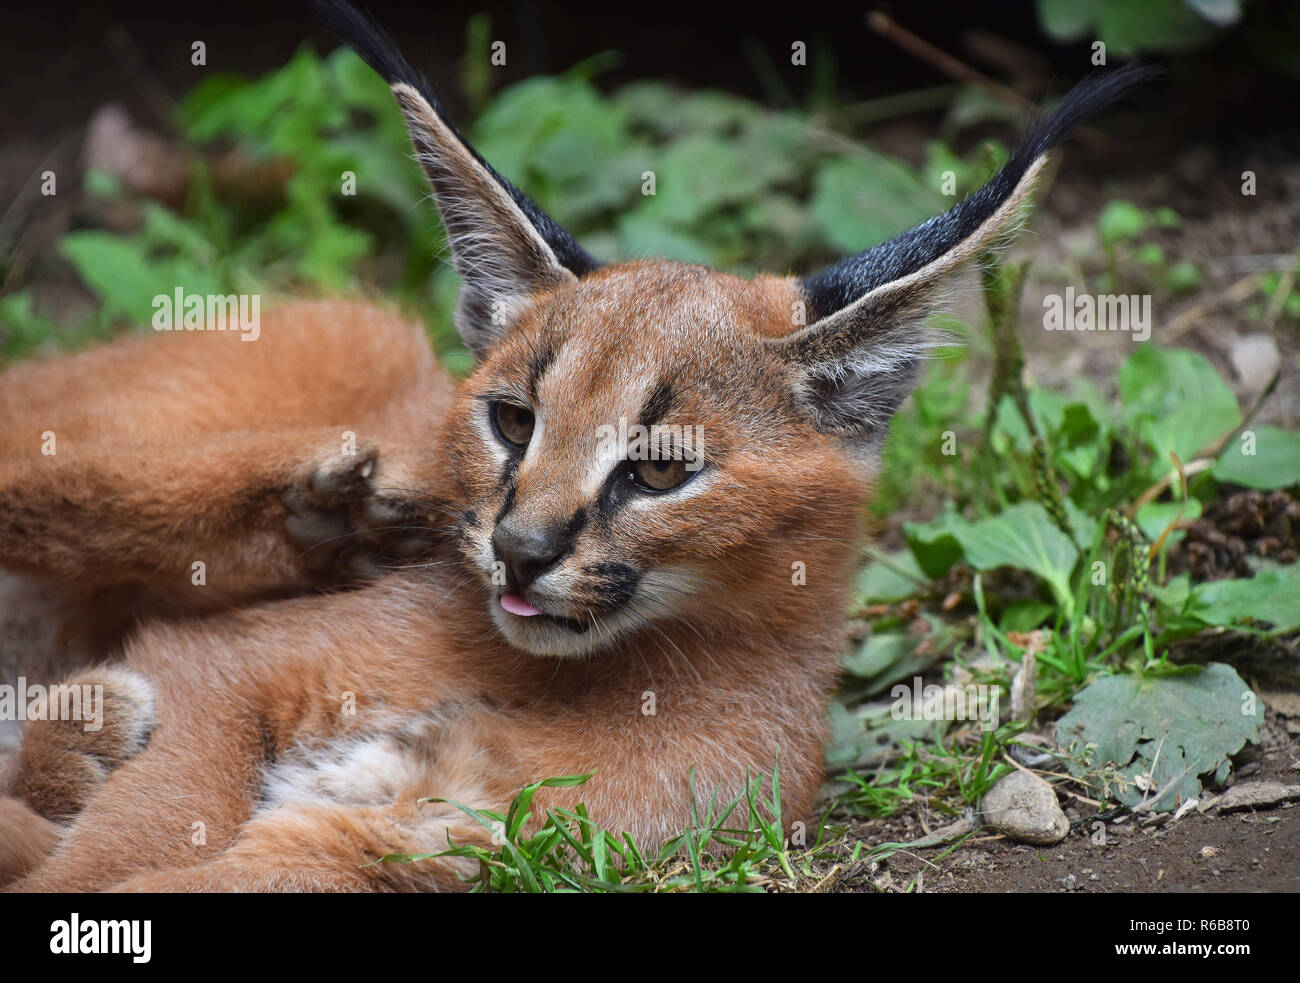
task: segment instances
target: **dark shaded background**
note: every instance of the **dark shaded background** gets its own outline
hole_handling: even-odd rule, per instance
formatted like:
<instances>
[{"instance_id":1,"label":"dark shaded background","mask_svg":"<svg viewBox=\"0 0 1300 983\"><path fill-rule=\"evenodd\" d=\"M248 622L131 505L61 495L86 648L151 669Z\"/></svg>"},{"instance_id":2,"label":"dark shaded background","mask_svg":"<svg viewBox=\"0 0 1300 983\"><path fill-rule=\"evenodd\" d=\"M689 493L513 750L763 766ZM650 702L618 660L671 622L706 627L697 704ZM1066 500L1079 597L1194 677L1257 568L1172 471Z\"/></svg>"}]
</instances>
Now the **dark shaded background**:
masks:
<instances>
[{"instance_id":1,"label":"dark shaded background","mask_svg":"<svg viewBox=\"0 0 1300 983\"><path fill-rule=\"evenodd\" d=\"M509 57L495 88L538 72L557 71L601 50L621 51L622 65L598 77L608 87L635 78L661 78L693 87L717 87L771 102L745 50L756 41L773 57L796 96L804 95L812 70L789 66L790 41L807 40L811 58L827 43L836 54L838 86L845 98L864 99L948 82L941 73L867 29L865 11L880 8L925 38L996 76L1000 73L972 49L972 32L986 32L1033 52L1034 68L1060 89L1089 69L1087 44L1059 45L1041 34L1031 2L976 3L942 0L908 4L762 3L555 3L532 0L490 0L481 4L374 1L366 5L397 37L413 63L433 79L453 113L465 111L456 68L464 50L466 20L480 9L492 15L492 38L507 42ZM183 5L159 2L79 3L54 1L8 5L3 17L0 135L12 151L38 157L62 136L84 125L96 106L109 99L122 100L140 121L156 121L167 102L192 88L205 73L228 71L256 74L284 63L306 38L325 51L335 44L303 4L292 0L231 0ZM1255 0L1228 40L1207 50L1161 58L1170 68L1170 81L1154 99L1168 127L1148 128L1152 141L1173 130L1179 142L1252 140L1264 134L1296 136L1298 81L1262 67L1252 42L1296 17L1296 0ZM208 44L208 67L190 66L190 43L198 39ZM15 190L5 176L0 188L11 196Z\"/></svg>"}]
</instances>

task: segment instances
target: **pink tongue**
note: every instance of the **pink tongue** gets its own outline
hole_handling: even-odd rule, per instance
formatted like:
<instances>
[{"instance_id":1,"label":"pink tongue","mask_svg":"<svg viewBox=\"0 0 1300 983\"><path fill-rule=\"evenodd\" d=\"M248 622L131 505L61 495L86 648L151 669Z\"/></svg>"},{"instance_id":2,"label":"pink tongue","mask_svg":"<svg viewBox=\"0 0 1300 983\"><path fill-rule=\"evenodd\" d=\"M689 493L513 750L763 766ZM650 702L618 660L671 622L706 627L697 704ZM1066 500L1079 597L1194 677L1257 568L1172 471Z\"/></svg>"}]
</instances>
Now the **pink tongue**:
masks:
<instances>
[{"instance_id":1,"label":"pink tongue","mask_svg":"<svg viewBox=\"0 0 1300 983\"><path fill-rule=\"evenodd\" d=\"M501 606L507 611L518 616L529 617L544 613L527 602L521 593L504 593L500 598Z\"/></svg>"}]
</instances>

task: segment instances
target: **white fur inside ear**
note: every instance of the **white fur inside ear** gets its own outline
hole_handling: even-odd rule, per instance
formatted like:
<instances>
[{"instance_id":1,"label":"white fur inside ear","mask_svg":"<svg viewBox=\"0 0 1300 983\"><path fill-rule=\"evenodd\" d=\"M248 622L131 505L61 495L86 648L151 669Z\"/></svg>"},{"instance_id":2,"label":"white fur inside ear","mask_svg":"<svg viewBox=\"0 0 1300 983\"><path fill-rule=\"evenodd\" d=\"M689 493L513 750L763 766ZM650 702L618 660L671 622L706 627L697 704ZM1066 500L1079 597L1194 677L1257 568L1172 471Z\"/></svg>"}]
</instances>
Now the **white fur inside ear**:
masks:
<instances>
[{"instance_id":1,"label":"white fur inside ear","mask_svg":"<svg viewBox=\"0 0 1300 983\"><path fill-rule=\"evenodd\" d=\"M1005 246L1021 223L1033 185L1047 158L1042 155L1028 168L1004 202L973 231L940 256L911 273L877 287L851 303L791 335L773 341L791 360L797 395L821 430L851 440L855 449L869 455L879 449L891 417L916 384L923 360L936 348L952 344L955 340L925 324L928 316L950 306L959 288L958 270L987 249Z\"/></svg>"},{"instance_id":2,"label":"white fur inside ear","mask_svg":"<svg viewBox=\"0 0 1300 983\"><path fill-rule=\"evenodd\" d=\"M470 349L478 353L503 336L533 293L577 278L559 262L553 250L500 181L485 167L416 89L399 82L391 88L406 121L418 159L433 185L433 195L443 219L454 266L465 284L457 311L457 326Z\"/></svg>"},{"instance_id":3,"label":"white fur inside ear","mask_svg":"<svg viewBox=\"0 0 1300 983\"><path fill-rule=\"evenodd\" d=\"M902 293L919 290L931 285L942 284L959 267L990 247L1005 248L1024 222L1028 201L1037 179L1048 159L1045 153L1032 163L1003 203L969 235L947 252L912 273L881 285L840 310L803 329L799 335L809 335Z\"/></svg>"}]
</instances>

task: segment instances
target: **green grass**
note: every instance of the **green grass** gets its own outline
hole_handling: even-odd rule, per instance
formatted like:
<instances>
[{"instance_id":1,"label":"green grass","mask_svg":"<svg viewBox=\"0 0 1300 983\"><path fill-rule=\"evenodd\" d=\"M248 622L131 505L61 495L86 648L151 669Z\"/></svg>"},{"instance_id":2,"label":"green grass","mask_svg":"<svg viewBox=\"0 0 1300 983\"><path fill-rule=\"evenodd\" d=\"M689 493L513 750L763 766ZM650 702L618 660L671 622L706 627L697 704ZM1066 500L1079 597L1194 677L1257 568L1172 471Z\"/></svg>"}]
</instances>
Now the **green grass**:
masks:
<instances>
[{"instance_id":1,"label":"green grass","mask_svg":"<svg viewBox=\"0 0 1300 983\"><path fill-rule=\"evenodd\" d=\"M531 784L517 794L505 813L474 809L459 803L451 803L485 828L499 845L492 849L464 843L433 854L385 856L380 862L419 863L440 857L466 857L478 862L478 873L469 881L473 892L539 893L543 892L582 893L763 892L775 879L793 887L799 880L782 824L779 771L774 765L770 796L763 795L764 777L746 774L745 791L729 802L719 803L715 795L702 810L694 795L695 781L692 773L692 823L654 852L642 848L629 833L606 830L593 821L582 803L573 810L549 808L531 828L533 798L541 788L582 785L591 775L553 777Z\"/></svg>"}]
</instances>

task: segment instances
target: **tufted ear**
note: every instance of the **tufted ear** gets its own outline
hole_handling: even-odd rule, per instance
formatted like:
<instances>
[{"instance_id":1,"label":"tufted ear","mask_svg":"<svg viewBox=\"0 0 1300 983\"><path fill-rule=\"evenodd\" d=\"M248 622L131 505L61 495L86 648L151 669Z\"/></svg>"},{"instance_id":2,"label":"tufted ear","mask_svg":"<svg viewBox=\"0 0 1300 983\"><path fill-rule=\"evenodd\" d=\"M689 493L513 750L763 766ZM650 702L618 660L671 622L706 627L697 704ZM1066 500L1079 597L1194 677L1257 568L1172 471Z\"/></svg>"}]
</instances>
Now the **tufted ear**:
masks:
<instances>
[{"instance_id":1,"label":"tufted ear","mask_svg":"<svg viewBox=\"0 0 1300 983\"><path fill-rule=\"evenodd\" d=\"M923 326L959 266L986 250L997 238L1013 230L1050 151L1072 127L1157 72L1151 68L1129 67L1088 78L1070 91L1055 109L1032 128L1004 167L989 182L947 212L866 251L798 281L807 306L817 320L797 332L767 341L790 363L799 399L822 430L852 439L874 450L883 438L889 418L914 387L925 351L935 343Z\"/></svg>"},{"instance_id":2,"label":"tufted ear","mask_svg":"<svg viewBox=\"0 0 1300 983\"><path fill-rule=\"evenodd\" d=\"M576 279L600 265L539 206L485 162L444 113L426 80L410 67L389 35L343 0L314 0L314 7L335 32L387 81L404 116L419 160L431 182L456 269L463 282L455 320L461 336L475 357L482 357L508 329L513 315L531 294Z\"/></svg>"}]
</instances>

